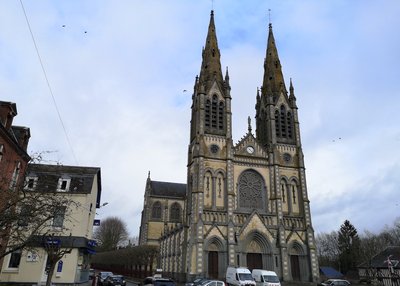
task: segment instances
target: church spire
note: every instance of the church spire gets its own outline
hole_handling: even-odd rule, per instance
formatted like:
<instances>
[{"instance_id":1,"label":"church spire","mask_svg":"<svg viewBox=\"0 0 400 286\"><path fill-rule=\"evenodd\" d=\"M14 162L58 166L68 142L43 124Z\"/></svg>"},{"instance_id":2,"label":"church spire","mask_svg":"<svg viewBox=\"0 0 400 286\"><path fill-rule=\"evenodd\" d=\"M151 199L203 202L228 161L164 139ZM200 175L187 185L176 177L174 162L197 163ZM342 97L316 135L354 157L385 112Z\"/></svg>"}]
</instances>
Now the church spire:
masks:
<instances>
[{"instance_id":1,"label":"church spire","mask_svg":"<svg viewBox=\"0 0 400 286\"><path fill-rule=\"evenodd\" d=\"M212 84L215 79L222 87L223 85L223 78L221 68L220 57L220 53L218 45L215 26L214 19L214 10L211 11L210 19L206 41L205 47L203 48L202 57L202 62L199 80L199 82L203 84L207 93Z\"/></svg>"},{"instance_id":2,"label":"church spire","mask_svg":"<svg viewBox=\"0 0 400 286\"><path fill-rule=\"evenodd\" d=\"M269 23L269 31L267 47L266 53L266 57L264 63L264 76L262 90L262 96L269 96L279 94L277 93L282 92L287 93L286 89L283 76L282 69L279 58L272 29L272 25L273 24Z\"/></svg>"}]
</instances>

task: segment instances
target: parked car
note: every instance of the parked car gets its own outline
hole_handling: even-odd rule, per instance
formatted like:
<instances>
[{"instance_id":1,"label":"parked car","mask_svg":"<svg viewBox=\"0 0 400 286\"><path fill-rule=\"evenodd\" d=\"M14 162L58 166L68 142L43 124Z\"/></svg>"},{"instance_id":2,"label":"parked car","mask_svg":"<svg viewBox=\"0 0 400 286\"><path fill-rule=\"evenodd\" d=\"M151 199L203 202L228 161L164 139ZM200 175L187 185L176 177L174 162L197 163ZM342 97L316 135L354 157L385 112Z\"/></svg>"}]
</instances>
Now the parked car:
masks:
<instances>
[{"instance_id":1,"label":"parked car","mask_svg":"<svg viewBox=\"0 0 400 286\"><path fill-rule=\"evenodd\" d=\"M226 283L230 286L256 286L256 283L250 272L248 268L241 267L235 268L237 267L228 266L226 273Z\"/></svg>"},{"instance_id":2,"label":"parked car","mask_svg":"<svg viewBox=\"0 0 400 286\"><path fill-rule=\"evenodd\" d=\"M153 277L146 277L143 282L143 286L176 286L176 284L173 280L169 278Z\"/></svg>"},{"instance_id":3,"label":"parked car","mask_svg":"<svg viewBox=\"0 0 400 286\"><path fill-rule=\"evenodd\" d=\"M104 280L103 285L106 286L126 286L126 282L123 276L121 275L110 275Z\"/></svg>"},{"instance_id":4,"label":"parked car","mask_svg":"<svg viewBox=\"0 0 400 286\"><path fill-rule=\"evenodd\" d=\"M97 279L98 286L105 286L104 282L107 277L113 275L113 273L111 272L106 272L102 271L97 274L98 280Z\"/></svg>"},{"instance_id":5,"label":"parked car","mask_svg":"<svg viewBox=\"0 0 400 286\"><path fill-rule=\"evenodd\" d=\"M351 283L349 281L341 279L329 279L323 282L318 284L320 286L349 286Z\"/></svg>"},{"instance_id":6,"label":"parked car","mask_svg":"<svg viewBox=\"0 0 400 286\"><path fill-rule=\"evenodd\" d=\"M197 279L193 280L193 282L191 282L185 283L185 286L197 286L202 284L203 282L208 281L210 280L206 278L195 278Z\"/></svg>"},{"instance_id":7,"label":"parked car","mask_svg":"<svg viewBox=\"0 0 400 286\"><path fill-rule=\"evenodd\" d=\"M264 270L260 269L253 269L252 271L252 275L256 282L256 286L281 286L281 284L279 278L275 272L273 271Z\"/></svg>"},{"instance_id":8,"label":"parked car","mask_svg":"<svg viewBox=\"0 0 400 286\"><path fill-rule=\"evenodd\" d=\"M203 280L201 284L198 285L201 286L225 286L225 283L223 281L217 280Z\"/></svg>"}]
</instances>

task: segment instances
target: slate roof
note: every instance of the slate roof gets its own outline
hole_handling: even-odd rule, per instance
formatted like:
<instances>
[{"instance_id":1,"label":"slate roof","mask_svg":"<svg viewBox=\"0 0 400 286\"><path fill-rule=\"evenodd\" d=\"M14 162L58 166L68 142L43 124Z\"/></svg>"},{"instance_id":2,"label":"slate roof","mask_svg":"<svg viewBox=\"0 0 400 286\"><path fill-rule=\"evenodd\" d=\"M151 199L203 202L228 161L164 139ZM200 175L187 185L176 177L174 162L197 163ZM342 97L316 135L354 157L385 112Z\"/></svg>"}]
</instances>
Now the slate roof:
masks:
<instances>
[{"instance_id":1,"label":"slate roof","mask_svg":"<svg viewBox=\"0 0 400 286\"><path fill-rule=\"evenodd\" d=\"M151 181L150 184L151 189L151 193L150 194L154 196L170 197L179 198L184 198L186 195L186 184L177 183L165 182L155 181Z\"/></svg>"},{"instance_id":2,"label":"slate roof","mask_svg":"<svg viewBox=\"0 0 400 286\"><path fill-rule=\"evenodd\" d=\"M393 267L399 269L400 269L400 246L390 246L372 258L370 263L366 262L362 263L359 267L362 268L366 268L370 267L375 268L388 268L388 258L390 257L391 262Z\"/></svg>"},{"instance_id":3,"label":"slate roof","mask_svg":"<svg viewBox=\"0 0 400 286\"><path fill-rule=\"evenodd\" d=\"M320 269L320 273L322 274L329 279L335 279L335 278L339 279L344 277L344 275L332 267L325 267L321 266Z\"/></svg>"},{"instance_id":4,"label":"slate roof","mask_svg":"<svg viewBox=\"0 0 400 286\"><path fill-rule=\"evenodd\" d=\"M37 191L44 191L53 192L57 190L58 180L62 177L71 179L69 190L69 192L74 193L90 193L92 188L94 177L98 173L98 182L99 194L101 189L100 168L96 167L88 167L68 166L58 165L36 164L29 164L27 171L27 176L34 176L38 177L38 180L36 188Z\"/></svg>"}]
</instances>

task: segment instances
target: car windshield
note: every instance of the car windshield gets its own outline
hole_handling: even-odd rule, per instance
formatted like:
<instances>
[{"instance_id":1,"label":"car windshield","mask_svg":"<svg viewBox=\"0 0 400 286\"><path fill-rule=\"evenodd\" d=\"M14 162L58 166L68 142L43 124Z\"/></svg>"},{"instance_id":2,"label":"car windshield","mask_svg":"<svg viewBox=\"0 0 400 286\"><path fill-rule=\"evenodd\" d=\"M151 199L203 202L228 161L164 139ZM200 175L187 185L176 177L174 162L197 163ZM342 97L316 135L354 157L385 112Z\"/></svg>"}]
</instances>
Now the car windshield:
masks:
<instances>
[{"instance_id":1,"label":"car windshield","mask_svg":"<svg viewBox=\"0 0 400 286\"><path fill-rule=\"evenodd\" d=\"M279 283L279 278L277 276L273 275L263 275L263 278L265 282Z\"/></svg>"},{"instance_id":2,"label":"car windshield","mask_svg":"<svg viewBox=\"0 0 400 286\"><path fill-rule=\"evenodd\" d=\"M253 280L253 278L251 274L249 273L239 273L239 280Z\"/></svg>"},{"instance_id":3,"label":"car windshield","mask_svg":"<svg viewBox=\"0 0 400 286\"><path fill-rule=\"evenodd\" d=\"M174 282L172 281L158 281L160 280L156 281L158 280L154 281L153 285L156 286L176 286Z\"/></svg>"},{"instance_id":4,"label":"car windshield","mask_svg":"<svg viewBox=\"0 0 400 286\"><path fill-rule=\"evenodd\" d=\"M105 278L109 276L113 274L110 272L103 272L99 274L102 276L100 277Z\"/></svg>"}]
</instances>

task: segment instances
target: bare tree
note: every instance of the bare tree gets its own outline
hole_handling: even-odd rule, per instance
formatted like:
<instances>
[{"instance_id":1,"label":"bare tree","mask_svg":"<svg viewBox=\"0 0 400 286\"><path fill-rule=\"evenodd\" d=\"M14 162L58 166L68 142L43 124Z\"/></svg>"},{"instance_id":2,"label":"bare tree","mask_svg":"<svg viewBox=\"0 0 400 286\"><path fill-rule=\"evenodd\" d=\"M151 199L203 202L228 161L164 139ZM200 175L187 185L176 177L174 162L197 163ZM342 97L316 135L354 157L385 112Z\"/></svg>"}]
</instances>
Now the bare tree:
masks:
<instances>
[{"instance_id":1,"label":"bare tree","mask_svg":"<svg viewBox=\"0 0 400 286\"><path fill-rule=\"evenodd\" d=\"M94 237L97 241L99 245L99 249L102 251L106 251L113 250L117 249L119 246L123 246L127 241L129 236L128 233L126 223L121 220L120 218L116 217L108 217L102 221L100 225L94 232Z\"/></svg>"},{"instance_id":2,"label":"bare tree","mask_svg":"<svg viewBox=\"0 0 400 286\"><path fill-rule=\"evenodd\" d=\"M66 242L62 243L62 236L57 236L53 234L43 236L43 243L45 250L47 254L47 258L46 273L47 273L46 286L51 286L52 279L55 268L57 264L66 254L71 254L73 247L73 243L74 241L70 239Z\"/></svg>"},{"instance_id":3,"label":"bare tree","mask_svg":"<svg viewBox=\"0 0 400 286\"><path fill-rule=\"evenodd\" d=\"M24 179L22 184L5 190L0 190L1 194L0 211L0 259L8 254L27 247L31 247L38 237L50 234L51 227L54 220L61 217L67 222L73 209L78 207L78 204L71 198L56 192L57 186L52 180L48 180L44 177L36 179ZM42 159L40 153L30 161L35 162ZM68 231L66 228L61 231ZM21 174L25 177L26 174Z\"/></svg>"},{"instance_id":4,"label":"bare tree","mask_svg":"<svg viewBox=\"0 0 400 286\"><path fill-rule=\"evenodd\" d=\"M318 252L319 264L322 265L335 267L339 268L339 255L338 238L338 234L335 230L330 233L321 233L317 234L316 239L317 248Z\"/></svg>"},{"instance_id":5,"label":"bare tree","mask_svg":"<svg viewBox=\"0 0 400 286\"><path fill-rule=\"evenodd\" d=\"M364 262L368 264L369 266L370 262L374 256L385 249L388 245L385 238L382 234L375 234L367 230L366 229L362 235L361 234L360 241L360 249L363 251L360 251L360 262Z\"/></svg>"}]
</instances>

